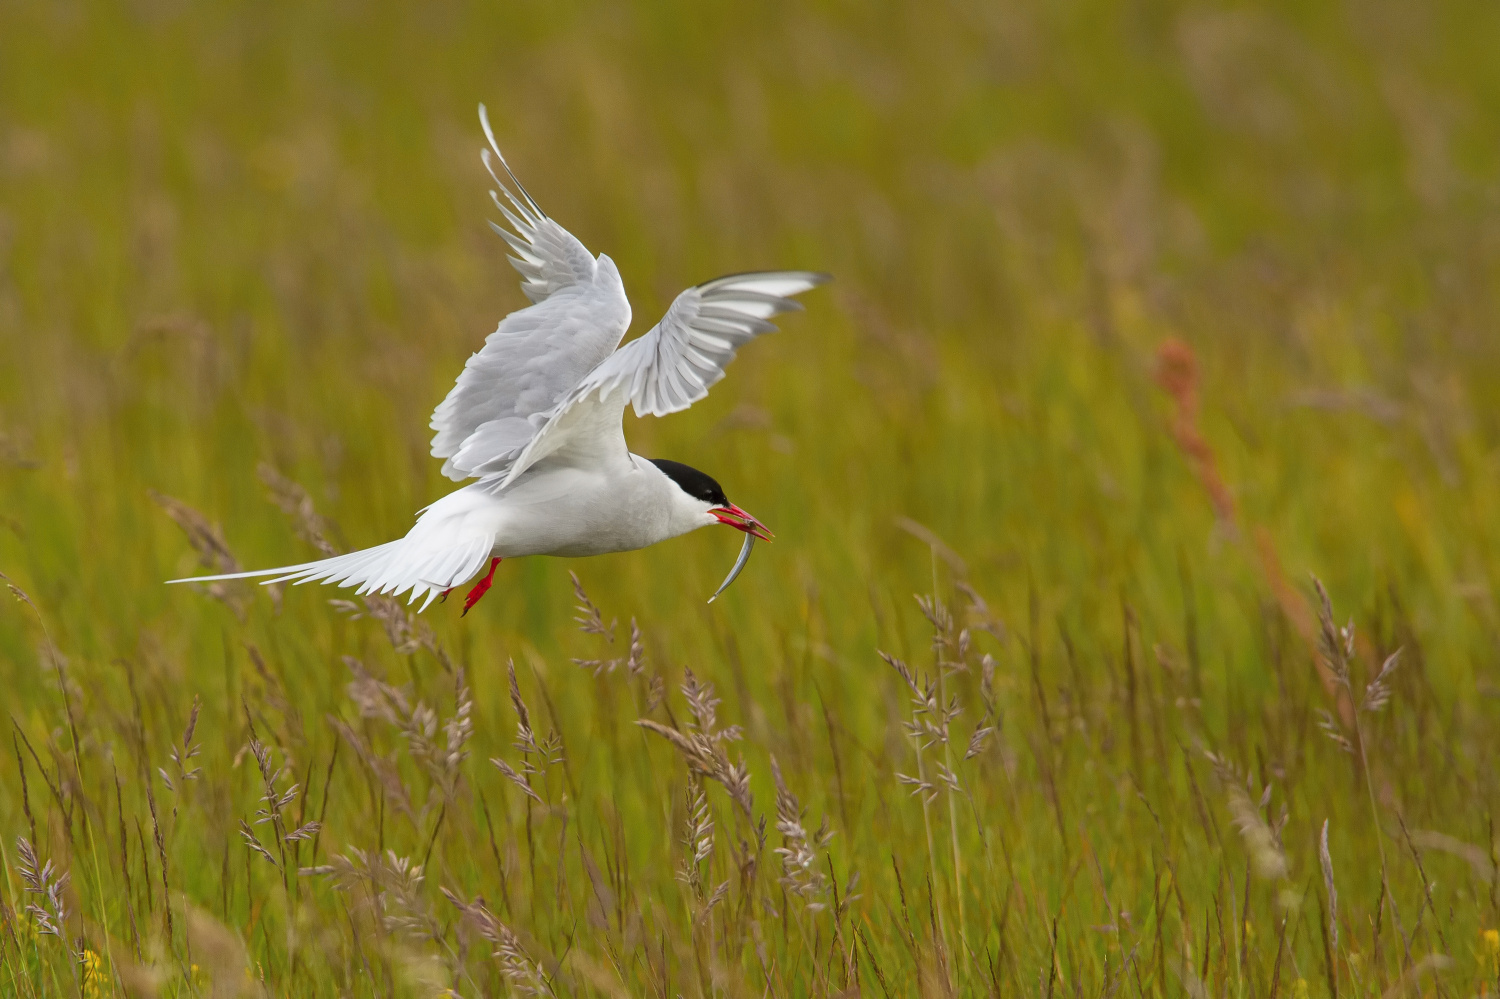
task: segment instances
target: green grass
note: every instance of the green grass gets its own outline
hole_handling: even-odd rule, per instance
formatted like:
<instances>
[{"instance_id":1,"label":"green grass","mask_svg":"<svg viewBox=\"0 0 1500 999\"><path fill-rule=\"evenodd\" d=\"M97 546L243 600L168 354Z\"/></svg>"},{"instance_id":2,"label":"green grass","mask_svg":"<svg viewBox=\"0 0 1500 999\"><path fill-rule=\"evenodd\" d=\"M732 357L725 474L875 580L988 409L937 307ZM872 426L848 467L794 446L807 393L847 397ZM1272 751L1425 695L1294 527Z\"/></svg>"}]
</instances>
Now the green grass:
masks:
<instances>
[{"instance_id":1,"label":"green grass","mask_svg":"<svg viewBox=\"0 0 1500 999\"><path fill-rule=\"evenodd\" d=\"M1498 981L1500 727L1500 70L1497 9L1484 3L1300 5L682 5L112 4L0 6L0 568L24 596L0 614L0 676L11 726L0 761L0 992L19 995L487 995L538 987L563 995L1381 996L1494 994ZM427 415L498 318L524 301L491 232L475 105L483 100L514 168L547 212L621 268L643 331L681 288L728 271L801 266L836 275L688 414L626 423L633 450L703 467L778 533L723 599L704 606L737 547L715 530L621 556L507 563L475 614L435 606L413 643L319 589L193 591L160 581L199 570L197 555L153 492L200 511L246 567L302 561L315 551L256 475L263 462L302 486L341 548L388 541L449 486L428 454ZM29 913L18 836L70 877L58 939ZM1321 641L1313 573L1358 635L1348 691L1333 678L1344 657ZM616 628L613 641L577 630L569 569ZM255 824L265 786L253 746L292 795L277 823ZM1383 710L1354 712L1379 664L1400 647ZM640 626L642 663L597 676L573 660L628 657L630 621ZM196 704L195 781L172 762ZM536 741L518 748L510 660ZM670 741L711 726L741 728L737 742ZM683 837L714 828L693 878ZM1197 365L1173 392L1164 356ZM1318 855L1325 822L1336 909ZM533 799L489 761L521 770ZM915 689L877 651L911 664ZM312 839L277 838L321 818Z\"/></svg>"}]
</instances>

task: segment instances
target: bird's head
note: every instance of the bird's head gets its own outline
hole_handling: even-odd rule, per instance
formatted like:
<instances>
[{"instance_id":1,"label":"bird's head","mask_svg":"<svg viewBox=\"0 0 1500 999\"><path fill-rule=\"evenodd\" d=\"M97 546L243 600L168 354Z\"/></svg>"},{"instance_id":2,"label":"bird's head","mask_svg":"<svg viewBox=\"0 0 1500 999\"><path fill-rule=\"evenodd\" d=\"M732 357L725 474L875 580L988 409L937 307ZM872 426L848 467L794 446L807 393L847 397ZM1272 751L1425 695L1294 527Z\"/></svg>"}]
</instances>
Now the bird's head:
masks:
<instances>
[{"instance_id":1,"label":"bird's head","mask_svg":"<svg viewBox=\"0 0 1500 999\"><path fill-rule=\"evenodd\" d=\"M685 464L663 459L651 459L652 463L675 485L673 517L684 522L684 529L689 530L718 523L727 525L760 540L770 541L774 535L753 516L729 501L718 482L706 474Z\"/></svg>"}]
</instances>

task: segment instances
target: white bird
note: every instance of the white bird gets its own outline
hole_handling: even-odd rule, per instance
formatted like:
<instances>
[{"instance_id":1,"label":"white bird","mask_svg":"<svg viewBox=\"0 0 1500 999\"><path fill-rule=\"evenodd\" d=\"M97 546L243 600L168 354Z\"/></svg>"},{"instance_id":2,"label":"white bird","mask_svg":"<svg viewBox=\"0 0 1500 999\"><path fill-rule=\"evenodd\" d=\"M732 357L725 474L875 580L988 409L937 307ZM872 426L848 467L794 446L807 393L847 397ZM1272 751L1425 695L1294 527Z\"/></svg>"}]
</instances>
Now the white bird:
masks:
<instances>
[{"instance_id":1,"label":"white bird","mask_svg":"<svg viewBox=\"0 0 1500 999\"><path fill-rule=\"evenodd\" d=\"M722 277L680 293L655 328L620 348L632 313L617 267L607 255L592 256L582 243L542 211L507 166L481 104L480 121L489 144L480 157L499 189L490 195L514 232L490 223L516 254L509 257L532 304L507 316L473 356L431 418L432 452L452 481L475 480L424 508L406 537L361 551L281 568L169 581L174 583L267 576L273 581L322 582L374 593L425 598L421 609L479 573L488 562L488 571L467 595L464 614L488 591L500 560L531 555L577 557L639 549L711 524L726 524L747 534L741 556L720 592L742 569L754 539L771 535L756 518L730 502L714 478L681 463L632 455L626 444L621 420L627 403L641 416L675 413L704 397L742 344L775 328L767 319L802 307L790 298L829 279L823 274L801 271L746 273ZM498 177L496 160L516 190Z\"/></svg>"}]
</instances>

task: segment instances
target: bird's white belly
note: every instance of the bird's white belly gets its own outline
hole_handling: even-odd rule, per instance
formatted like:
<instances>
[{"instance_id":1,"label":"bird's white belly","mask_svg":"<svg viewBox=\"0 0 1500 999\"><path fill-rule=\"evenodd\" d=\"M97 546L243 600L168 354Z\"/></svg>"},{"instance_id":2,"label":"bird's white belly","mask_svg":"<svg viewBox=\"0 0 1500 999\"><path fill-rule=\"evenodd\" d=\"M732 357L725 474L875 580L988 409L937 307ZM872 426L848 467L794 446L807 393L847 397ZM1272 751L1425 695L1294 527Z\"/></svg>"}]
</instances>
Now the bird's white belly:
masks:
<instances>
[{"instance_id":1,"label":"bird's white belly","mask_svg":"<svg viewBox=\"0 0 1500 999\"><path fill-rule=\"evenodd\" d=\"M477 482L449 494L426 509L406 541L420 547L445 547L463 539L481 538L492 541L491 555L509 558L538 555L581 557L639 549L683 533L706 522L673 514L671 481L648 461L633 456L598 467L582 467L567 463L540 462L498 495Z\"/></svg>"},{"instance_id":2,"label":"bird's white belly","mask_svg":"<svg viewBox=\"0 0 1500 999\"><path fill-rule=\"evenodd\" d=\"M557 504L515 507L507 510L492 553L507 558L535 555L578 557L633 550L647 546L660 538L660 533L646 530L638 518L633 518L617 508L561 503Z\"/></svg>"},{"instance_id":3,"label":"bird's white belly","mask_svg":"<svg viewBox=\"0 0 1500 999\"><path fill-rule=\"evenodd\" d=\"M644 485L619 476L573 468L550 470L521 481L491 500L495 521L493 554L507 558L537 555L580 557L639 549L670 536L667 511Z\"/></svg>"}]
</instances>

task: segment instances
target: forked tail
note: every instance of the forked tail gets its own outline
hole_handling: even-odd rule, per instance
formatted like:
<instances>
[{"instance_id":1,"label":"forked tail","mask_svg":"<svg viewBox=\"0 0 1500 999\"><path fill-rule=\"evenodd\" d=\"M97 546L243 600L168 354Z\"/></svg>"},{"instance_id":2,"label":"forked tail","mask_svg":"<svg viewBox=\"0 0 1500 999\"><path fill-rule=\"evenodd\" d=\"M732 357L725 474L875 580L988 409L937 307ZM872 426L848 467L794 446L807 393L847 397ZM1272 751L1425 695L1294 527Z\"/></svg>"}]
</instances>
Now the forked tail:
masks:
<instances>
[{"instance_id":1,"label":"forked tail","mask_svg":"<svg viewBox=\"0 0 1500 999\"><path fill-rule=\"evenodd\" d=\"M436 596L474 576L490 557L494 538L480 537L436 549L423 545L412 544L412 536L367 549L312 562L270 569L169 580L170 584L264 577L262 585L280 582L306 583L317 582L345 587L357 586L359 595L375 593L398 597L410 590L409 604L425 596L421 609L425 609Z\"/></svg>"}]
</instances>

